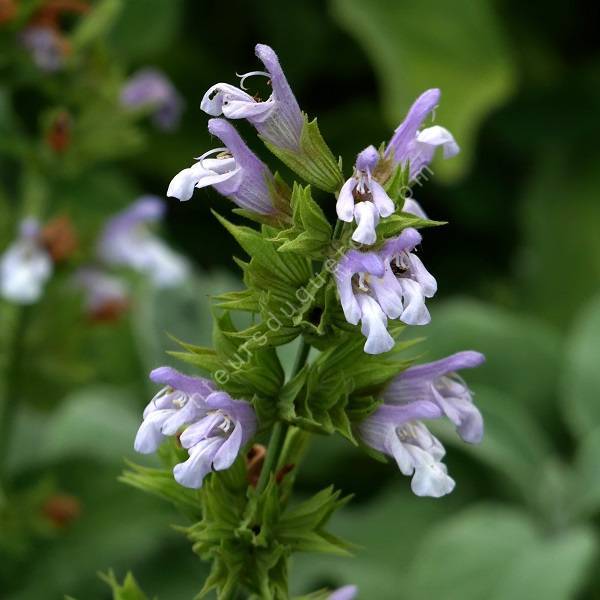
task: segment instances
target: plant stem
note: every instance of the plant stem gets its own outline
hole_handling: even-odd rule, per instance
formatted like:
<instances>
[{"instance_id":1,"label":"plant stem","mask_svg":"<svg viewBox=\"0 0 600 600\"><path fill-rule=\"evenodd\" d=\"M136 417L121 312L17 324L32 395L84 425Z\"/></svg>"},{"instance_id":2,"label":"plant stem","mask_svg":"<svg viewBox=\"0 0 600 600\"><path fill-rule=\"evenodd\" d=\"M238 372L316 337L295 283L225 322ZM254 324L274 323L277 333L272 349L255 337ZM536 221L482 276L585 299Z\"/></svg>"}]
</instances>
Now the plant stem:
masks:
<instances>
[{"instance_id":1,"label":"plant stem","mask_svg":"<svg viewBox=\"0 0 600 600\"><path fill-rule=\"evenodd\" d=\"M277 421L273 427L266 454L264 463L262 467L259 480L256 489L259 494L263 491L267 484L271 474L274 470L277 463L282 444L284 437L284 428L287 428L282 421Z\"/></svg>"},{"instance_id":2,"label":"plant stem","mask_svg":"<svg viewBox=\"0 0 600 600\"><path fill-rule=\"evenodd\" d=\"M278 420L273 427L267 450L265 459L256 489L257 493L261 493L268 483L271 473L275 471L280 460L280 456L288 436L290 428L284 423ZM301 370L306 363L311 347L302 337L291 376L293 378Z\"/></svg>"},{"instance_id":3,"label":"plant stem","mask_svg":"<svg viewBox=\"0 0 600 600\"><path fill-rule=\"evenodd\" d=\"M4 471L6 459L10 445L11 436L19 395L18 387L22 365L23 351L25 332L29 318L29 309L25 307L18 307L10 344L6 367L5 384L1 394L0 413L0 482L4 483L5 475Z\"/></svg>"}]
</instances>

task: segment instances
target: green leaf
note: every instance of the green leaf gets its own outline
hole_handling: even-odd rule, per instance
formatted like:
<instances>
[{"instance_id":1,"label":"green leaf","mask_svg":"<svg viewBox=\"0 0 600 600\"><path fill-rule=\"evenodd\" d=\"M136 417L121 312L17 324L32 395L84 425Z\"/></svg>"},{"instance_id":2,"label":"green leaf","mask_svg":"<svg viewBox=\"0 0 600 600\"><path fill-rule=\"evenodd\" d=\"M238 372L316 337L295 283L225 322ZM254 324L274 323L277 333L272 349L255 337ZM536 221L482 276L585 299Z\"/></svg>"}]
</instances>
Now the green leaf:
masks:
<instances>
[{"instance_id":1,"label":"green leaf","mask_svg":"<svg viewBox=\"0 0 600 600\"><path fill-rule=\"evenodd\" d=\"M139 403L137 399L117 388L96 386L78 390L65 399L59 408L47 420L39 452L48 460L58 460L67 457L79 457L86 456L108 462L120 462L124 456L132 456L135 433L140 424Z\"/></svg>"},{"instance_id":2,"label":"green leaf","mask_svg":"<svg viewBox=\"0 0 600 600\"><path fill-rule=\"evenodd\" d=\"M149 59L152 55L156 55L168 49L177 33L183 5L182 0L127 0L124 4L124 8L120 17L109 36L109 46L129 62L136 62Z\"/></svg>"},{"instance_id":3,"label":"green leaf","mask_svg":"<svg viewBox=\"0 0 600 600\"><path fill-rule=\"evenodd\" d=\"M582 579L595 553L596 543L593 533L586 529L573 530L545 537L537 529L533 521L524 513L510 509L491 506L479 506L465 511L430 530L415 555L412 575L407 583L411 597L416 600L443 597L447 600L478 600L482 598L501 600L540 598L551 600L568 600L582 585ZM437 565L433 571L430 565Z\"/></svg>"},{"instance_id":4,"label":"green leaf","mask_svg":"<svg viewBox=\"0 0 600 600\"><path fill-rule=\"evenodd\" d=\"M546 434L534 418L517 402L511 397L492 388L477 384L472 386L475 402L484 417L485 431L483 441L477 445L465 444L456 433L453 425L445 421L431 422L430 427L443 441L445 445L451 445L472 456L475 460L484 462L496 469L510 481L526 502L531 502L536 509L543 500L539 492L543 475L543 468L552 458L551 443Z\"/></svg>"},{"instance_id":5,"label":"green leaf","mask_svg":"<svg viewBox=\"0 0 600 600\"><path fill-rule=\"evenodd\" d=\"M261 137L268 149L293 171L309 183L325 191L333 193L339 190L344 181L339 162L337 161L321 135L316 119L309 121L307 115L304 115L304 122L300 142L300 148L294 151L276 146Z\"/></svg>"},{"instance_id":6,"label":"green leaf","mask_svg":"<svg viewBox=\"0 0 600 600\"><path fill-rule=\"evenodd\" d=\"M597 554L597 540L593 530L581 527L569 531L548 540L539 540L533 549L526 553L519 553L520 561L511 569L509 574L501 581L492 596L492 600L528 600L532 598L543 598L547 600L568 600L576 596L576 592L585 587L586 578Z\"/></svg>"},{"instance_id":7,"label":"green leaf","mask_svg":"<svg viewBox=\"0 0 600 600\"><path fill-rule=\"evenodd\" d=\"M377 72L382 89L383 103L389 126L396 127L418 95L429 88L440 87L443 93L441 105L436 111L436 121L450 130L455 136L463 151L459 156L445 163L434 166L433 170L443 175L457 175L467 169L473 157L475 136L482 120L495 108L507 99L514 89L515 73L501 27L500 19L496 15L491 0L472 1L460 0L453 2L451 10L441 10L438 0L424 0L418 3L392 2L385 0L333 0L334 17L363 45Z\"/></svg>"},{"instance_id":8,"label":"green leaf","mask_svg":"<svg viewBox=\"0 0 600 600\"><path fill-rule=\"evenodd\" d=\"M600 372L598 361L600 346L600 297L596 297L587 307L579 317L567 341L565 356L566 363L563 377L561 383L561 407L566 420L575 435L579 436L600 427L600 404L598 395L600 388Z\"/></svg>"},{"instance_id":9,"label":"green leaf","mask_svg":"<svg viewBox=\"0 0 600 600\"><path fill-rule=\"evenodd\" d=\"M568 511L573 518L588 518L598 513L600 509L600 471L598 467L598 458L600 454L600 426L586 435L581 440L575 459L568 499Z\"/></svg>"},{"instance_id":10,"label":"green leaf","mask_svg":"<svg viewBox=\"0 0 600 600\"><path fill-rule=\"evenodd\" d=\"M596 196L600 183L600 175L597 168L599 152L588 154L576 151L573 160L567 162L564 151L547 152L538 168L534 170L530 183L524 192L518 217L521 224L522 251L517 258L523 282L518 286L520 306L551 322L563 330L567 330L590 299L600 292L597 275L600 271L600 240L597 225L600 220L600 203L589 200ZM557 293L557 280L565 293Z\"/></svg>"},{"instance_id":11,"label":"green leaf","mask_svg":"<svg viewBox=\"0 0 600 600\"><path fill-rule=\"evenodd\" d=\"M92 43L100 40L105 37L124 8L124 3L120 0L101 0L94 5L90 13L83 18L79 20L76 28L70 38L74 50L79 50Z\"/></svg>"}]
</instances>

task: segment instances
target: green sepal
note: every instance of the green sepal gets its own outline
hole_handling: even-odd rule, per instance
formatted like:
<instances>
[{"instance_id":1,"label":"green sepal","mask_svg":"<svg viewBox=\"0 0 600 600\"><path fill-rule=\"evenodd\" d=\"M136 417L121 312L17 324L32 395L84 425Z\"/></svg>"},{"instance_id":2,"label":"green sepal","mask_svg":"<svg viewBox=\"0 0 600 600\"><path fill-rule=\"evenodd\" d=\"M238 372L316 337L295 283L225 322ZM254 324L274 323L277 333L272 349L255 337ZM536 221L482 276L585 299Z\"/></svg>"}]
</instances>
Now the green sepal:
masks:
<instances>
[{"instance_id":1,"label":"green sepal","mask_svg":"<svg viewBox=\"0 0 600 600\"><path fill-rule=\"evenodd\" d=\"M260 308L258 295L253 290L247 289L224 293L213 297L216 302L215 306L218 308L230 310L235 310L258 313Z\"/></svg>"},{"instance_id":2,"label":"green sepal","mask_svg":"<svg viewBox=\"0 0 600 600\"><path fill-rule=\"evenodd\" d=\"M377 227L377 232L378 242L382 242L386 239L394 237L398 235L405 229L410 227L417 229L445 225L447 222L439 221L435 221L424 219L408 213L396 213L382 220Z\"/></svg>"},{"instance_id":3,"label":"green sepal","mask_svg":"<svg viewBox=\"0 0 600 600\"><path fill-rule=\"evenodd\" d=\"M381 404L380 395L382 390L392 378L409 366L412 362L401 358L397 355L414 344L415 340L397 344L392 351L378 355L368 355L364 353L364 337L355 331L340 336L336 345L321 353L311 365L305 367L283 387L278 400L279 418L311 432L327 434L338 432L354 444L359 444L353 435L352 424L361 421L373 412ZM397 340L403 329L402 324L390 324L390 333Z\"/></svg>"},{"instance_id":4,"label":"green sepal","mask_svg":"<svg viewBox=\"0 0 600 600\"><path fill-rule=\"evenodd\" d=\"M170 502L187 517L192 520L198 520L201 516L201 507L198 491L183 487L175 481L171 469L160 469L144 467L128 461L127 464L129 468L119 477L119 481ZM187 460L187 454L179 462Z\"/></svg>"},{"instance_id":5,"label":"green sepal","mask_svg":"<svg viewBox=\"0 0 600 600\"><path fill-rule=\"evenodd\" d=\"M113 571L110 570L106 573L99 573L98 576L106 583L110 586L113 594L113 600L149 600L148 596L140 588L132 573L128 572L122 584L119 583Z\"/></svg>"},{"instance_id":6,"label":"green sepal","mask_svg":"<svg viewBox=\"0 0 600 600\"><path fill-rule=\"evenodd\" d=\"M310 186L303 187L295 182L291 198L291 204L293 212L293 223L291 227L279 232L273 240L281 244L278 248L278 252L292 252L320 260L324 258L329 247L333 230L322 210L312 197Z\"/></svg>"},{"instance_id":7,"label":"green sepal","mask_svg":"<svg viewBox=\"0 0 600 600\"><path fill-rule=\"evenodd\" d=\"M202 520L183 530L192 542L194 552L204 559L212 561L212 570L201 592L200 598L216 589L218 598L234 598L233 593L242 590L252 597L288 600L288 558L295 551L324 552L339 555L348 555L353 546L327 532L325 526L332 513L348 501L349 497L344 498L330 487L307 500L288 509L282 498L282 489L273 475L261 492L248 487L243 459L239 458L230 470L209 474L200 493L202 505Z\"/></svg>"},{"instance_id":8,"label":"green sepal","mask_svg":"<svg viewBox=\"0 0 600 600\"><path fill-rule=\"evenodd\" d=\"M392 173L383 186L389 197L398 205L403 203L405 198L406 193L409 189L409 169L399 166L394 169ZM383 157L383 153L381 153L380 163L375 170L375 176L377 176L381 168L393 168L391 162Z\"/></svg>"},{"instance_id":9,"label":"green sepal","mask_svg":"<svg viewBox=\"0 0 600 600\"><path fill-rule=\"evenodd\" d=\"M343 185L344 180L339 161L334 156L321 135L316 119L309 121L307 115L303 115L304 121L300 139L300 147L296 150L292 150L275 146L261 136L262 140L270 151L293 171L306 181L327 192L334 193Z\"/></svg>"},{"instance_id":10,"label":"green sepal","mask_svg":"<svg viewBox=\"0 0 600 600\"><path fill-rule=\"evenodd\" d=\"M284 372L274 347L270 346L262 341L260 334L252 331L240 332L235 328L230 313L226 312L219 316L215 315L213 326L213 348L202 347L175 340L187 351L183 352L169 352L170 355L195 366L213 379L223 389L236 398L250 399L256 395L266 398L275 398L283 384Z\"/></svg>"},{"instance_id":11,"label":"green sepal","mask_svg":"<svg viewBox=\"0 0 600 600\"><path fill-rule=\"evenodd\" d=\"M341 497L341 493L330 486L316 494L307 500L286 511L278 521L275 531L278 540L290 546L296 552L312 552L325 553L349 557L352 553L353 545L330 534L323 529L332 514L351 500L351 496Z\"/></svg>"},{"instance_id":12,"label":"green sepal","mask_svg":"<svg viewBox=\"0 0 600 600\"><path fill-rule=\"evenodd\" d=\"M234 225L220 216L215 215L252 259L248 262L237 260L244 273L244 281L249 291L235 296L229 295L224 297L225 304L230 308L239 308L256 311L262 316L262 322L237 335L246 339L256 336L257 340L267 336L264 345L275 346L287 343L293 339L301 332L301 328L293 321L295 316L306 300L302 294L310 284L312 276L312 266L309 258L295 254L281 254L277 249L282 243L275 241L279 231L271 227L264 226L260 232L247 227Z\"/></svg>"}]
</instances>

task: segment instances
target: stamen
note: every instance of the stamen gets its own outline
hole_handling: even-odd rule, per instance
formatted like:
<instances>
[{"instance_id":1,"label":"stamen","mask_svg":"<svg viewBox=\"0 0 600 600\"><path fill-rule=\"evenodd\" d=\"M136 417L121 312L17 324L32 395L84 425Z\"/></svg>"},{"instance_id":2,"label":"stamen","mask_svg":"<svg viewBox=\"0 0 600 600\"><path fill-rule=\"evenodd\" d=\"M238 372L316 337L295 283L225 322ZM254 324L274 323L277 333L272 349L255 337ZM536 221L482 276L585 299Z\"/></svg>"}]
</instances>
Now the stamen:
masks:
<instances>
[{"instance_id":1,"label":"stamen","mask_svg":"<svg viewBox=\"0 0 600 600\"><path fill-rule=\"evenodd\" d=\"M271 75L267 72L261 71L252 71L244 74L240 74L236 73L237 76L240 77L240 88L245 91L248 89L244 86L245 79L251 76L264 76L270 79Z\"/></svg>"},{"instance_id":2,"label":"stamen","mask_svg":"<svg viewBox=\"0 0 600 600\"><path fill-rule=\"evenodd\" d=\"M185 393L180 393L172 400L172 404L178 408L183 408L187 402L188 401L188 397Z\"/></svg>"},{"instance_id":3,"label":"stamen","mask_svg":"<svg viewBox=\"0 0 600 600\"><path fill-rule=\"evenodd\" d=\"M200 156L198 157L194 157L195 160L200 161L211 155L225 152L229 152L229 149L226 147L220 147L208 151L204 153Z\"/></svg>"},{"instance_id":4,"label":"stamen","mask_svg":"<svg viewBox=\"0 0 600 600\"><path fill-rule=\"evenodd\" d=\"M365 279L365 274L362 272L358 274L359 284L358 282L358 287L361 291L368 292L369 290L367 283Z\"/></svg>"},{"instance_id":5,"label":"stamen","mask_svg":"<svg viewBox=\"0 0 600 600\"><path fill-rule=\"evenodd\" d=\"M226 415L222 415L223 417L223 422L219 425L219 429L220 429L225 433L227 433L231 427L231 420Z\"/></svg>"}]
</instances>

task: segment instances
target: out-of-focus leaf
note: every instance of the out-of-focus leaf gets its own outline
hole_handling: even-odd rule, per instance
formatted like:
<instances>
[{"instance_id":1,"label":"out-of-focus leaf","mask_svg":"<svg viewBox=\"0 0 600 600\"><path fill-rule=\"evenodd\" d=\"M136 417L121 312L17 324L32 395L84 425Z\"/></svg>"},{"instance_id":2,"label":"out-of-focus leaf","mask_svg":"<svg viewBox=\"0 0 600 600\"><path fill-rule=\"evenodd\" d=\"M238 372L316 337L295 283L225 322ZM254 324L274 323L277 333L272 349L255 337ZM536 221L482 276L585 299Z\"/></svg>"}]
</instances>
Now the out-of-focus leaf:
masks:
<instances>
[{"instance_id":1,"label":"out-of-focus leaf","mask_svg":"<svg viewBox=\"0 0 600 600\"><path fill-rule=\"evenodd\" d=\"M88 467L78 473L79 479L78 490L82 508L81 517L50 544L40 545L36 550L35 558L27 565L26 576L16 592L6 594L7 600L38 600L42 598L62 598L64 594L71 594L77 598L101 597L106 591L105 585L97 577L97 572L113 568L119 573L131 568L135 570L138 561L146 560L156 554L164 544L178 540L180 536L169 527L175 517L162 503L127 487L115 483L118 467L106 469ZM81 479L85 472L88 480Z\"/></svg>"},{"instance_id":2,"label":"out-of-focus leaf","mask_svg":"<svg viewBox=\"0 0 600 600\"><path fill-rule=\"evenodd\" d=\"M471 349L483 352L486 356L486 363L476 369L466 370L461 373L469 384L480 383L504 393L514 401L522 404L524 408L532 411L536 419L544 418L553 410L552 399L556 393L561 356L560 339L555 331L535 319L511 313L492 306L469 300L455 300L433 306L431 324L416 331L408 327L407 334L427 337L426 353L422 360L434 360L458 351Z\"/></svg>"},{"instance_id":3,"label":"out-of-focus leaf","mask_svg":"<svg viewBox=\"0 0 600 600\"><path fill-rule=\"evenodd\" d=\"M109 37L111 47L129 61L137 61L145 59L166 49L175 36L179 23L182 4L181 0L127 0L124 4L122 12Z\"/></svg>"},{"instance_id":4,"label":"out-of-focus leaf","mask_svg":"<svg viewBox=\"0 0 600 600\"><path fill-rule=\"evenodd\" d=\"M133 456L132 445L140 420L137 408L139 401L119 388L97 386L78 390L65 400L61 405L47 420L40 450L41 455L47 460L56 460L68 457L90 457L109 462L121 462L124 456Z\"/></svg>"},{"instance_id":5,"label":"out-of-focus leaf","mask_svg":"<svg viewBox=\"0 0 600 600\"><path fill-rule=\"evenodd\" d=\"M513 600L517 598L544 598L548 600L568 600L583 583L582 577L595 552L596 544L593 534L586 529L572 530L544 538L526 513L497 506L479 506L465 511L430 529L415 555L412 572L407 584L412 599L419 600L442 597L446 600L479 600L483 598L498 600Z\"/></svg>"},{"instance_id":6,"label":"out-of-focus leaf","mask_svg":"<svg viewBox=\"0 0 600 600\"><path fill-rule=\"evenodd\" d=\"M146 282L138 288L136 296L136 310L132 313L134 331L145 366L149 369L170 362L177 368L182 368L182 363L167 356L166 350L175 347L174 343L169 343L168 334L178 339L199 346L211 346L213 319L211 311L211 297L229 291L240 289L241 283L238 278L225 272L218 272L212 274L190 275L184 284L175 288L159 289ZM241 315L241 324L246 327L249 322Z\"/></svg>"},{"instance_id":7,"label":"out-of-focus leaf","mask_svg":"<svg viewBox=\"0 0 600 600\"><path fill-rule=\"evenodd\" d=\"M71 42L74 48L78 50L93 42L98 40L105 36L122 9L124 4L122 0L101 0L95 5L90 13L80 21L76 29L71 37Z\"/></svg>"},{"instance_id":8,"label":"out-of-focus leaf","mask_svg":"<svg viewBox=\"0 0 600 600\"><path fill-rule=\"evenodd\" d=\"M341 536L358 545L357 555L354 560L323 556L316 562L313 557L299 555L294 558L291 573L294 593L304 593L324 585L335 587L351 582L359 587L361 597L382 600L408 600L412 598L398 582L405 580L416 543L430 526L444 516L448 511L456 508L458 499L456 495L441 502L432 499L418 498L410 492L408 481L404 480L368 505L349 506L333 516L330 527L333 533Z\"/></svg>"},{"instance_id":9,"label":"out-of-focus leaf","mask_svg":"<svg viewBox=\"0 0 600 600\"><path fill-rule=\"evenodd\" d=\"M581 518L590 516L600 511L600 471L599 467L600 447L600 426L586 435L578 449L575 461L571 492L569 496L570 501L570 516Z\"/></svg>"},{"instance_id":10,"label":"out-of-focus leaf","mask_svg":"<svg viewBox=\"0 0 600 600\"><path fill-rule=\"evenodd\" d=\"M600 236L597 231L600 220L600 203L596 201L600 184L600 174L597 168L599 155L577 152L576 159L569 164L562 153L557 152L546 156L534 174L521 204L520 222L522 223L523 247L519 257L519 272L525 284L521 286L523 305L563 328L569 327L585 303L600 290Z\"/></svg>"},{"instance_id":11,"label":"out-of-focus leaf","mask_svg":"<svg viewBox=\"0 0 600 600\"><path fill-rule=\"evenodd\" d=\"M575 597L576 592L584 587L585 577L597 552L597 540L592 529L583 527L566 532L554 538L538 540L534 547L524 552L519 552L519 561L511 567L510 571L500 582L494 593L489 597L493 600L529 600L533 598L543 598L547 600L567 600Z\"/></svg>"},{"instance_id":12,"label":"out-of-focus leaf","mask_svg":"<svg viewBox=\"0 0 600 600\"><path fill-rule=\"evenodd\" d=\"M502 103L512 91L514 84L513 66L502 34L500 21L494 13L491 1L458 0L452 3L451 10L444 10L436 0L425 0L418 2L391 2L387 0L333 0L334 16L363 44L377 71L382 88L384 106L390 125L397 126L416 97L427 88L440 87L444 95L437 113L437 121L452 131L462 149L462 154L445 164L438 163L433 169L449 176L460 174L468 165L474 150L474 137L481 120L494 108Z\"/></svg>"},{"instance_id":13,"label":"out-of-focus leaf","mask_svg":"<svg viewBox=\"0 0 600 600\"><path fill-rule=\"evenodd\" d=\"M566 420L576 435L580 435L600 427L600 296L592 301L578 318L568 340L565 356L566 364L561 386L562 398L562 408Z\"/></svg>"}]
</instances>

